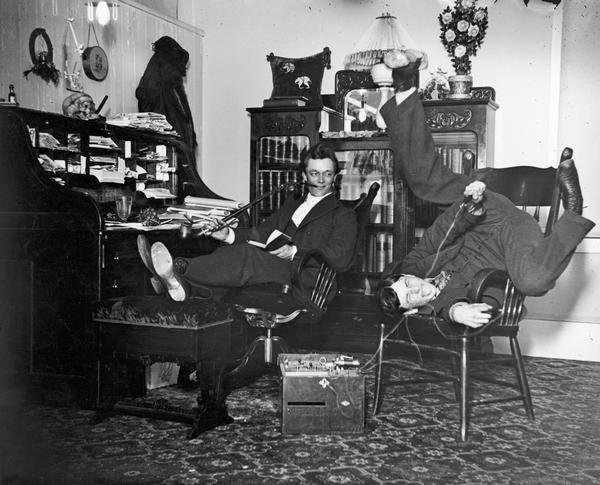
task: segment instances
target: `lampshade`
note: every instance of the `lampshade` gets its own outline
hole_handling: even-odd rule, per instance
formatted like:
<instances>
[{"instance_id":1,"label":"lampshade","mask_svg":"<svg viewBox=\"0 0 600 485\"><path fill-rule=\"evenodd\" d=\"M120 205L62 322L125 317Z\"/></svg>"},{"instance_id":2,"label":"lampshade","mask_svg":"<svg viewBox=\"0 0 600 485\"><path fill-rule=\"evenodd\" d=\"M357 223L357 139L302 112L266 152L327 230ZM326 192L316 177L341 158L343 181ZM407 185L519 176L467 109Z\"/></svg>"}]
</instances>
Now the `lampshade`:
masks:
<instances>
[{"instance_id":1,"label":"lampshade","mask_svg":"<svg viewBox=\"0 0 600 485\"><path fill-rule=\"evenodd\" d=\"M387 13L377 17L367 30L360 38L354 47L353 52L347 55L344 60L345 69L364 71L370 70L372 66L380 62L385 52L394 49L418 49L417 45L407 32L400 24L396 17Z\"/></svg>"}]
</instances>

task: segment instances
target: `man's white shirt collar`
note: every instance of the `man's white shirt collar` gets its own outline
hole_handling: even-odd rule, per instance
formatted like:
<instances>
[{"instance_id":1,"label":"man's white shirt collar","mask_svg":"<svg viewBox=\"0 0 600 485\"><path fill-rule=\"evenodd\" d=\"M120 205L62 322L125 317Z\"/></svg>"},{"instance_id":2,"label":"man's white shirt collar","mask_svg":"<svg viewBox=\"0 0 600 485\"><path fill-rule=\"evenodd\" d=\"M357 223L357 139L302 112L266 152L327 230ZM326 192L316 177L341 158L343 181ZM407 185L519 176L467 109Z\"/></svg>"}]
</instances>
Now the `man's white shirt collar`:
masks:
<instances>
[{"instance_id":1,"label":"man's white shirt collar","mask_svg":"<svg viewBox=\"0 0 600 485\"><path fill-rule=\"evenodd\" d=\"M405 91L400 91L395 93L396 104L399 105L409 97L412 93L416 91L416 87L412 86L414 87L412 87Z\"/></svg>"},{"instance_id":2,"label":"man's white shirt collar","mask_svg":"<svg viewBox=\"0 0 600 485\"><path fill-rule=\"evenodd\" d=\"M330 192L326 194L321 196L314 196L308 192L306 197L305 202L310 205L314 205L326 197L332 194L332 192Z\"/></svg>"},{"instance_id":3,"label":"man's white shirt collar","mask_svg":"<svg viewBox=\"0 0 600 485\"><path fill-rule=\"evenodd\" d=\"M322 200L326 197L332 194L332 191L322 196L314 196L308 193L304 201L296 210L292 216L292 220L298 227L302 221L311 209Z\"/></svg>"}]
</instances>

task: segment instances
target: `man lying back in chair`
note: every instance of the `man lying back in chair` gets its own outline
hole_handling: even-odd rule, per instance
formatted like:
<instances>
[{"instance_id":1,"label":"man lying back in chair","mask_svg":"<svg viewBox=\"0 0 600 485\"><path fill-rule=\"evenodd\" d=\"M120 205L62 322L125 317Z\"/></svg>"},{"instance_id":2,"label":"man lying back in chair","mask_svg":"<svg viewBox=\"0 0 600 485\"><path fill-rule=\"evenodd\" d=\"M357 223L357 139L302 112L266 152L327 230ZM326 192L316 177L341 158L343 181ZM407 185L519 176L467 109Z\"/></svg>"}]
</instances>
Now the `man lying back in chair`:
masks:
<instances>
[{"instance_id":1,"label":"man lying back in chair","mask_svg":"<svg viewBox=\"0 0 600 485\"><path fill-rule=\"evenodd\" d=\"M335 269L345 269L352 261L356 241L357 227L356 214L352 209L344 207L334 195L335 180L339 170L339 165L334 151L325 144L318 144L303 153L299 169L309 192L305 198L287 197L282 207L256 228L220 228L216 219L207 226L212 237L225 243L210 254L188 259L184 258L173 259L164 244L157 242L150 247L145 236L138 236L138 248L143 262L154 276L155 289L160 290L162 286L173 300L183 301L189 296L190 287L240 287L263 283L291 284L292 260L301 256L304 251L319 249ZM267 251L248 243L248 239L264 243L275 228L291 237L292 242L272 251ZM314 268L315 277L319 268Z\"/></svg>"},{"instance_id":2,"label":"man lying back in chair","mask_svg":"<svg viewBox=\"0 0 600 485\"><path fill-rule=\"evenodd\" d=\"M538 224L532 216L516 207L509 199L492 191L485 191L485 184L474 179L485 179L486 168L470 177L453 173L444 166L435 150L434 142L426 122L423 107L415 88L407 85L413 73L413 66L392 67L397 95L384 105L381 112L391 137L396 163L401 164L405 178L417 197L442 205L451 204L424 233L422 239L402 261L393 263L384 273L377 294L379 304L384 312L391 315L404 309L429 308L433 313L452 321L476 328L489 322L492 307L485 303L470 303L466 297L467 289L475 274L482 268L494 268L507 271L518 290L526 295L537 296L547 292L566 268L577 246L594 226L593 222L581 216L583 202L577 172L568 148L558 169L559 182L562 186L564 211L549 236L544 237Z\"/></svg>"}]
</instances>

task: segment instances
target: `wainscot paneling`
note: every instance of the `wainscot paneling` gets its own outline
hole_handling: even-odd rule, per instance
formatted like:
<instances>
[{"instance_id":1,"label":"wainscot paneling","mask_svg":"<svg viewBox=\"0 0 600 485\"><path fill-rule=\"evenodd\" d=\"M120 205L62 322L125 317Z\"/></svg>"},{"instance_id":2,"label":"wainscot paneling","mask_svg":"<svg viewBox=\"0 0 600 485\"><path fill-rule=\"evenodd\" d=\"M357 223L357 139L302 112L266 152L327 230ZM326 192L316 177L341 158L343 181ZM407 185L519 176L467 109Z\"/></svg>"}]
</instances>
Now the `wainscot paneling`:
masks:
<instances>
[{"instance_id":1,"label":"wainscot paneling","mask_svg":"<svg viewBox=\"0 0 600 485\"><path fill-rule=\"evenodd\" d=\"M92 96L98 106L105 95L109 96L101 112L104 117L123 112L138 111L135 90L152 54L152 43L164 35L173 36L190 54L190 62L185 86L189 99L197 131L200 136L202 100L202 39L204 34L201 30L177 20L164 17L145 6L134 1L117 1L118 18L102 28L96 21L94 25L99 43L108 55L109 71L107 77L100 82L88 78L83 71L81 58L77 52L74 39L66 19L73 18L73 26L79 43L87 48L89 24L87 20L86 2L82 0L1 0L0 5L0 98L7 98L9 84L14 84L20 106L54 112L62 112L62 102L70 94L64 75L66 64L71 72L74 64L81 73L84 91ZM46 81L31 72L26 79L22 73L33 66L29 51L29 36L36 27L45 29L52 43L54 64L61 74L58 85ZM89 45L95 45L96 41L93 31L89 34Z\"/></svg>"}]
</instances>

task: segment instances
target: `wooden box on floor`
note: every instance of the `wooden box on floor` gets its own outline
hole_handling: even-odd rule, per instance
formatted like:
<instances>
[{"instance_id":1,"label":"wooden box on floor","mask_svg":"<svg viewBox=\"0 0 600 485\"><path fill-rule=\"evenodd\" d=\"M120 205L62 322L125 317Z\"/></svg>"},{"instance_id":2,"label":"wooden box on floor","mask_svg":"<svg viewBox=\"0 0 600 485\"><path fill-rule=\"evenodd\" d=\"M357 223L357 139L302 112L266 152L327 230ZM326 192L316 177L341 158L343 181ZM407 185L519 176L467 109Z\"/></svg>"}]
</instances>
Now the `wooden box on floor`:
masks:
<instances>
[{"instance_id":1,"label":"wooden box on floor","mask_svg":"<svg viewBox=\"0 0 600 485\"><path fill-rule=\"evenodd\" d=\"M340 354L279 354L278 361L282 375L282 433L308 433L312 434L327 433L358 433L364 431L365 413L365 378L357 369L344 366L338 366L334 363L339 359Z\"/></svg>"}]
</instances>

